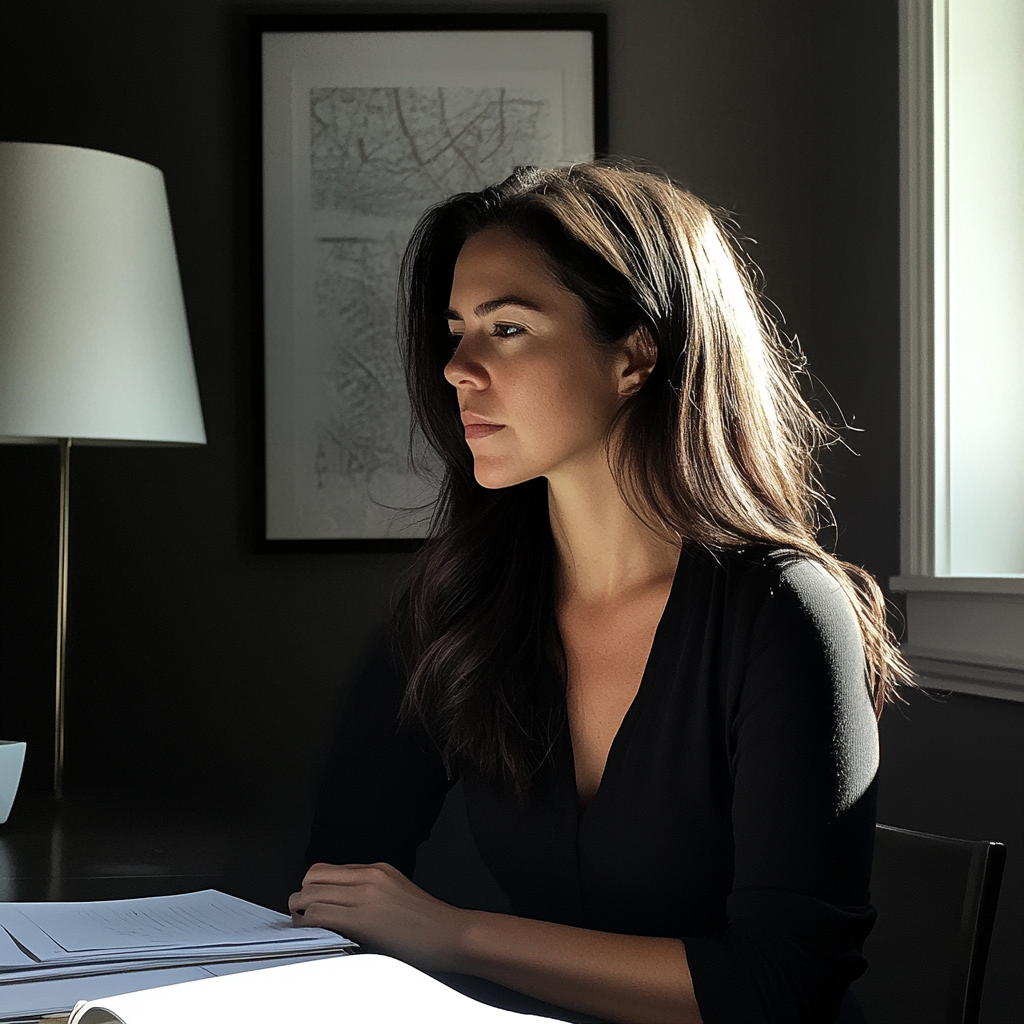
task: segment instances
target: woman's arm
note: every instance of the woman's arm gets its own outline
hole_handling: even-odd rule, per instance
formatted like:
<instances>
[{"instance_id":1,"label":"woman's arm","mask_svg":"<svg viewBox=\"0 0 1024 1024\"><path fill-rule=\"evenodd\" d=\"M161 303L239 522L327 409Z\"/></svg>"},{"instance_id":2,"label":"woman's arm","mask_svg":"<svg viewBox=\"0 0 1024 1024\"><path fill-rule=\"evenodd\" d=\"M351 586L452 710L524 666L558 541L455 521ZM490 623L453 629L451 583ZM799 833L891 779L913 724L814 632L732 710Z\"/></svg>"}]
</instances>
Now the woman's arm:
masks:
<instances>
[{"instance_id":1,"label":"woman's arm","mask_svg":"<svg viewBox=\"0 0 1024 1024\"><path fill-rule=\"evenodd\" d=\"M619 935L499 914L461 910L433 898L388 864L360 865L315 864L305 876L302 890L288 902L295 924L324 927L383 950L425 969L457 972L481 977L551 1003L627 1024L700 1024L701 1019L692 988L684 944L677 939Z\"/></svg>"}]
</instances>

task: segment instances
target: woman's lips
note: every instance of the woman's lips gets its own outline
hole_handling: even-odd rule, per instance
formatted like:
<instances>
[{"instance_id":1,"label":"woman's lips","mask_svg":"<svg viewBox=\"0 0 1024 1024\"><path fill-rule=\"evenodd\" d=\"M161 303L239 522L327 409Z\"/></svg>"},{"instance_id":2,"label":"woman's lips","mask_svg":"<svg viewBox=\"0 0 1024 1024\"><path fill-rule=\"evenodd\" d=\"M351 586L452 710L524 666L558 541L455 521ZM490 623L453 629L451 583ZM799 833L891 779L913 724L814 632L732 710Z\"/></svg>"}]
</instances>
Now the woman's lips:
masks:
<instances>
[{"instance_id":1,"label":"woman's lips","mask_svg":"<svg viewBox=\"0 0 1024 1024\"><path fill-rule=\"evenodd\" d=\"M467 440L472 439L477 439L489 436L505 428L503 424L476 423L465 424L465 436Z\"/></svg>"}]
</instances>

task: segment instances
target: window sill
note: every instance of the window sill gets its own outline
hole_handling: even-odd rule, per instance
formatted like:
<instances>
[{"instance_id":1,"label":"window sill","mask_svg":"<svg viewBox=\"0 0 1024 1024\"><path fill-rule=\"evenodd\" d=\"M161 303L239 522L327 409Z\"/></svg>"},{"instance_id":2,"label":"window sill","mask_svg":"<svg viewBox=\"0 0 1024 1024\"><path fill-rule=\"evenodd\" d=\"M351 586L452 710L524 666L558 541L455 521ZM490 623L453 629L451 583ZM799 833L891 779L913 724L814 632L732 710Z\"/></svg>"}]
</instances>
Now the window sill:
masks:
<instances>
[{"instance_id":1,"label":"window sill","mask_svg":"<svg viewBox=\"0 0 1024 1024\"><path fill-rule=\"evenodd\" d=\"M1024 576L956 577L903 577L890 579L890 589L907 594L907 640L902 649L923 686L929 689L960 692L1001 699L1024 702Z\"/></svg>"},{"instance_id":2,"label":"window sill","mask_svg":"<svg viewBox=\"0 0 1024 1024\"><path fill-rule=\"evenodd\" d=\"M948 652L904 644L902 650L913 670L918 684L931 691L965 693L998 699L1024 702L1024 666L1014 667L992 665L990 656L976 653L972 661L949 657Z\"/></svg>"},{"instance_id":3,"label":"window sill","mask_svg":"<svg viewBox=\"0 0 1024 1024\"><path fill-rule=\"evenodd\" d=\"M912 593L942 593L1024 595L1024 575L1014 574L1005 574L974 577L940 576L933 577L917 576L902 576L892 577L889 582L890 589L897 592Z\"/></svg>"}]
</instances>

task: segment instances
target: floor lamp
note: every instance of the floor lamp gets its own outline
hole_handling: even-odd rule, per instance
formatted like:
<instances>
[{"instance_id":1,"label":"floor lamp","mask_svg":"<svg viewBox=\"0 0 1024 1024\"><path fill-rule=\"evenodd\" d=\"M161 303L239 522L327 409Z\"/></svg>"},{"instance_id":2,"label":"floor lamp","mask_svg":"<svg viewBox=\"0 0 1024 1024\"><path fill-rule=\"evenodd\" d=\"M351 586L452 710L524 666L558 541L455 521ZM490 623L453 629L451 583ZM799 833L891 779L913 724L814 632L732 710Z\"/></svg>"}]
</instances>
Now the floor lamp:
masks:
<instances>
[{"instance_id":1,"label":"floor lamp","mask_svg":"<svg viewBox=\"0 0 1024 1024\"><path fill-rule=\"evenodd\" d=\"M56 674L54 728L54 792L62 797L64 778L64 718L68 573L69 475L71 445L199 445L206 441L162 172L137 160L85 148L33 143L0 143L0 443L58 443L60 458L60 492Z\"/></svg>"}]
</instances>

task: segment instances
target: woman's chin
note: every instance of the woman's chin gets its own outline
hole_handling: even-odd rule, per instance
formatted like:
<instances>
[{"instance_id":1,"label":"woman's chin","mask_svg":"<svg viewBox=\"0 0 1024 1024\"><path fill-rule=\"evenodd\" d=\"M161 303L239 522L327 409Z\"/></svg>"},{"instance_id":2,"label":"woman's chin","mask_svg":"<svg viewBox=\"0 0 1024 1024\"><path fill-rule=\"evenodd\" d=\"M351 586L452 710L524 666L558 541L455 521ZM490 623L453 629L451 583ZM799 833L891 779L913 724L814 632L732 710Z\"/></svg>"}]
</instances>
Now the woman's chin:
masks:
<instances>
[{"instance_id":1,"label":"woman's chin","mask_svg":"<svg viewBox=\"0 0 1024 1024\"><path fill-rule=\"evenodd\" d=\"M495 474L484 474L477 473L474 477L480 486L486 489L503 489L519 481L509 480L502 476Z\"/></svg>"},{"instance_id":2,"label":"woman's chin","mask_svg":"<svg viewBox=\"0 0 1024 1024\"><path fill-rule=\"evenodd\" d=\"M486 489L501 489L513 486L531 478L530 476L512 472L506 467L481 464L481 460L476 460L474 467L474 474L477 484Z\"/></svg>"}]
</instances>

